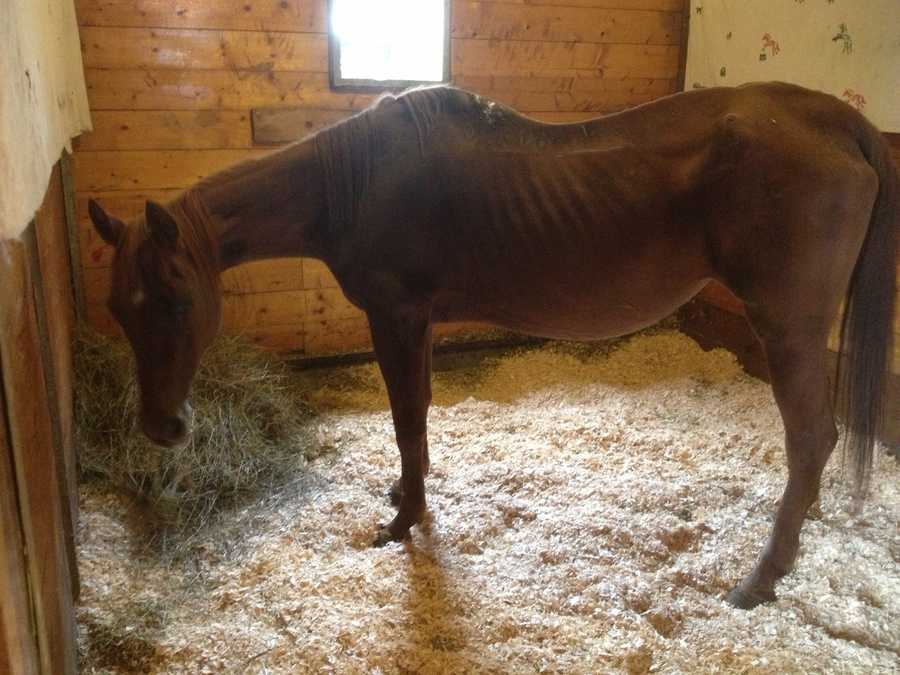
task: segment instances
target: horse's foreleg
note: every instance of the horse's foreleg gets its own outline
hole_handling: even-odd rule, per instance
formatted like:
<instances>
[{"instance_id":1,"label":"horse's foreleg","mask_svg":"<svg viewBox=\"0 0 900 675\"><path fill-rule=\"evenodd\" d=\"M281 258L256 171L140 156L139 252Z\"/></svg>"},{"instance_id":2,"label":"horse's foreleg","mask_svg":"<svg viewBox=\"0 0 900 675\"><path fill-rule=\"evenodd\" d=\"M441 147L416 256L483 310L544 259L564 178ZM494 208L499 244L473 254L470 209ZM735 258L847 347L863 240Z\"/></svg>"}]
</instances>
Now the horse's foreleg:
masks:
<instances>
[{"instance_id":1,"label":"horse's foreleg","mask_svg":"<svg viewBox=\"0 0 900 675\"><path fill-rule=\"evenodd\" d=\"M773 391L783 419L789 476L770 537L754 569L728 596L727 601L735 607L748 609L764 602L775 600L774 583L791 570L799 547L799 534L808 509L818 497L820 478L837 439L826 376L826 332L817 329L813 334L766 333L758 330L766 352Z\"/></svg>"},{"instance_id":2,"label":"horse's foreleg","mask_svg":"<svg viewBox=\"0 0 900 675\"><path fill-rule=\"evenodd\" d=\"M376 356L388 391L394 423L396 439L401 454L401 476L397 490L399 506L397 515L389 524L381 527L374 543L378 545L407 538L410 527L422 521L425 510L424 476L428 469L426 423L427 411L431 401L431 355L432 349L431 326L427 314L398 317L381 315L369 312L369 319Z\"/></svg>"},{"instance_id":3,"label":"horse's foreleg","mask_svg":"<svg viewBox=\"0 0 900 675\"><path fill-rule=\"evenodd\" d=\"M402 479L398 478L391 485L387 494L391 505L399 507L403 493L403 488ZM427 476L430 470L430 460L427 433L423 441L422 458L422 471L423 475ZM430 385L430 381L432 370L432 360L433 350L431 344L431 337L429 334L428 345L425 350L427 359L426 368L429 389L428 391L429 401L431 396Z\"/></svg>"}]
</instances>

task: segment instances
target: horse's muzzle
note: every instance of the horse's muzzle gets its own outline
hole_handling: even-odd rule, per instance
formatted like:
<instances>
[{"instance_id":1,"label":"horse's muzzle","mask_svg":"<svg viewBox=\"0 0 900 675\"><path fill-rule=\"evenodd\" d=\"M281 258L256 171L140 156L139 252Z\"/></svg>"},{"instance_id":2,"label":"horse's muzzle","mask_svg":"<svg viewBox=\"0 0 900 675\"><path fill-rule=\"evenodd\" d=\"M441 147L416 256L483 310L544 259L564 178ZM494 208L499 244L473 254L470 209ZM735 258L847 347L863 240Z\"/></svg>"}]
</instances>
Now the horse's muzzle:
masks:
<instances>
[{"instance_id":1,"label":"horse's muzzle","mask_svg":"<svg viewBox=\"0 0 900 675\"><path fill-rule=\"evenodd\" d=\"M140 421L141 429L145 436L155 444L168 448L178 447L186 444L192 431L193 412L189 403L185 402L179 411L174 415L154 415L142 413Z\"/></svg>"}]
</instances>

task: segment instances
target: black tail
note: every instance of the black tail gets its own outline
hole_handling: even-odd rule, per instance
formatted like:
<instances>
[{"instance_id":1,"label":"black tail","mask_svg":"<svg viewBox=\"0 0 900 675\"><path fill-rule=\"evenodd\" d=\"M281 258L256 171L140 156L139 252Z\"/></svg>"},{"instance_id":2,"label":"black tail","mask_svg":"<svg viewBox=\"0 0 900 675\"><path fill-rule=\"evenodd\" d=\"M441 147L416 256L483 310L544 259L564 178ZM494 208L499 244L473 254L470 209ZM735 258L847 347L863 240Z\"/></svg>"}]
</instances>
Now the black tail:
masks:
<instances>
[{"instance_id":1,"label":"black tail","mask_svg":"<svg viewBox=\"0 0 900 675\"><path fill-rule=\"evenodd\" d=\"M849 284L841 329L837 379L839 411L847 427L844 449L853 462L857 495L863 497L867 490L872 469L874 444L883 418L886 377L890 364L895 299L898 235L900 220L900 187L897 170L891 159L889 147L883 136L871 125L864 123L858 140L863 154L878 175L879 188L866 236Z\"/></svg>"}]
</instances>

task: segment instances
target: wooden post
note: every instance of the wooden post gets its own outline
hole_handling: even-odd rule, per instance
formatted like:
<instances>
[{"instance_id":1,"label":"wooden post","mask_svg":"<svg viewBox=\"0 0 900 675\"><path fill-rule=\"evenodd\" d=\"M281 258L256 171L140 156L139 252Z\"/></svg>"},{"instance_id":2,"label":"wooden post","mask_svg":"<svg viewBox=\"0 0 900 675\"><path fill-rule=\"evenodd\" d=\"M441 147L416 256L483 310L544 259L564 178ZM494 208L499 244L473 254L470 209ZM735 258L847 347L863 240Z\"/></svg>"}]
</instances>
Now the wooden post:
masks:
<instances>
[{"instance_id":1,"label":"wooden post","mask_svg":"<svg viewBox=\"0 0 900 675\"><path fill-rule=\"evenodd\" d=\"M77 524L77 462L74 445L72 408L73 392L71 347L74 327L73 293L63 190L58 163L52 174L47 193L41 207L35 216L34 227L24 238L28 251L44 369L45 383L49 396L48 405L51 415L54 448L61 470L59 476L61 494L67 497L62 502L65 519L65 537L74 594L78 596L79 584L75 550L74 534Z\"/></svg>"},{"instance_id":2,"label":"wooden post","mask_svg":"<svg viewBox=\"0 0 900 675\"><path fill-rule=\"evenodd\" d=\"M32 675L38 672L38 657L34 634L21 523L16 495L16 488L3 391L0 387L0 672L12 675Z\"/></svg>"},{"instance_id":3,"label":"wooden post","mask_svg":"<svg viewBox=\"0 0 900 675\"><path fill-rule=\"evenodd\" d=\"M16 490L18 511L26 554L30 611L34 624L40 670L45 673L65 675L76 672L75 628L72 581L65 537L67 526L62 490L64 470L55 449L48 390L34 298L34 283L26 245L16 239L0 242L0 358L10 453ZM2 543L5 556L15 555L5 539ZM26 237L34 237L33 229Z\"/></svg>"}]
</instances>

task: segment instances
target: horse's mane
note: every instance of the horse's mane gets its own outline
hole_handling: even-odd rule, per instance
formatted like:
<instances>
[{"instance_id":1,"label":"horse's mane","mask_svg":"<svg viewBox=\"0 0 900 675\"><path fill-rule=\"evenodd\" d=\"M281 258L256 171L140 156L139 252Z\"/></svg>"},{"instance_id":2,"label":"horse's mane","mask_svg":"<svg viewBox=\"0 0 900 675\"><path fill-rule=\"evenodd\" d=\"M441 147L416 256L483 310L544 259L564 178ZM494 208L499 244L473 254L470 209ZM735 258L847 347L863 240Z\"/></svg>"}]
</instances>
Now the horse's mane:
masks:
<instances>
[{"instance_id":1,"label":"horse's mane","mask_svg":"<svg viewBox=\"0 0 900 675\"><path fill-rule=\"evenodd\" d=\"M416 127L421 155L424 156L427 139L435 125L437 120L447 109L446 103L454 96L458 96L461 92L448 87L440 86L426 86L407 90L398 99L405 105Z\"/></svg>"},{"instance_id":2,"label":"horse's mane","mask_svg":"<svg viewBox=\"0 0 900 675\"><path fill-rule=\"evenodd\" d=\"M379 123L374 113L386 101L396 100L406 107L416 128L420 153L425 157L428 139L440 116L448 110L447 102L458 96L471 96L464 92L447 87L432 86L414 88L395 96L388 94L381 97L370 107L356 115L318 132L314 138L323 179L332 233L341 233L358 222L360 206L368 190L373 170L373 158L383 137L379 132Z\"/></svg>"},{"instance_id":3,"label":"horse's mane","mask_svg":"<svg viewBox=\"0 0 900 675\"><path fill-rule=\"evenodd\" d=\"M200 196L200 191L196 187L186 190L167 206L179 227L179 235L188 256L194 264L201 280L202 292L209 295L208 299L218 298L220 293L219 258L218 244L215 234L215 227L211 214Z\"/></svg>"},{"instance_id":4,"label":"horse's mane","mask_svg":"<svg viewBox=\"0 0 900 675\"><path fill-rule=\"evenodd\" d=\"M329 225L333 234L339 233L354 225L358 220L360 204L368 189L371 177L374 140L374 132L369 109L317 133L314 139L322 176L329 217Z\"/></svg>"}]
</instances>

